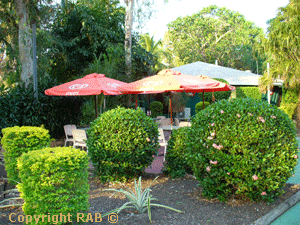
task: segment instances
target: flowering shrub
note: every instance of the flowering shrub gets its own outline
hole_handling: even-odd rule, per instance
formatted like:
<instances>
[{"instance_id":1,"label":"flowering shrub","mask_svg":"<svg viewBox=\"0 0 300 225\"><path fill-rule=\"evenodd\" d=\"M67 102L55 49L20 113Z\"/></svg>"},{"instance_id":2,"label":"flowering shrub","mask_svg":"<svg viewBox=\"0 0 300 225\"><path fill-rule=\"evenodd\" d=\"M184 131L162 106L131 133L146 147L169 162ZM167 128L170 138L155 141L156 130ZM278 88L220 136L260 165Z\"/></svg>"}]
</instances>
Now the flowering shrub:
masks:
<instances>
[{"instance_id":1,"label":"flowering shrub","mask_svg":"<svg viewBox=\"0 0 300 225\"><path fill-rule=\"evenodd\" d=\"M191 127L182 127L178 129L173 131L171 137L168 142L168 145L166 157L165 168L164 172L165 174L169 174L172 178L177 178L182 177L188 173L192 173L191 167L189 166L185 156L186 150L186 144L188 140L188 132L190 128Z\"/></svg>"},{"instance_id":2,"label":"flowering shrub","mask_svg":"<svg viewBox=\"0 0 300 225\"><path fill-rule=\"evenodd\" d=\"M159 147L158 138L158 131L157 124L141 110L127 109L121 107L105 112L92 123L90 128L87 132L89 137L87 141L87 144L91 160L95 168L95 171L99 176L102 182L117 180L121 181L133 178L141 174L147 166L151 164L153 160L153 156L157 151Z\"/></svg>"},{"instance_id":3,"label":"flowering shrub","mask_svg":"<svg viewBox=\"0 0 300 225\"><path fill-rule=\"evenodd\" d=\"M264 200L271 201L281 194L283 188L289 177L293 175L295 167L297 163L297 152L296 131L293 123L286 114L276 107L264 102L251 99L235 99L232 101L223 100L210 106L196 115L193 120L188 145L188 152L187 156L192 166L195 175L203 188L203 195L208 198L217 198L224 201L233 195L247 197L253 200Z\"/></svg>"}]
</instances>

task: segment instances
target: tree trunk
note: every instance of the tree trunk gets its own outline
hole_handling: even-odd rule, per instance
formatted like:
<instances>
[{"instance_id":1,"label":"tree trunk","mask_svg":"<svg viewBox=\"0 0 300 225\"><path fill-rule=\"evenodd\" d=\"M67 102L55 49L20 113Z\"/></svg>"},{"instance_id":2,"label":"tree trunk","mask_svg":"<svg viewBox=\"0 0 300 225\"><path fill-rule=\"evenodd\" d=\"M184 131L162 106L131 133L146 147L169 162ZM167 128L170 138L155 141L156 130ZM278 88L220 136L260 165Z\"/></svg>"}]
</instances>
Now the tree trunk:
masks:
<instances>
[{"instance_id":1,"label":"tree trunk","mask_svg":"<svg viewBox=\"0 0 300 225\"><path fill-rule=\"evenodd\" d=\"M126 75L129 79L130 82L131 80L130 81L131 76L131 72L132 62L131 58L132 52L131 54L132 42L132 32L133 20L133 16L134 0L127 0L125 1L126 5L126 9L125 26L125 59L126 71Z\"/></svg>"},{"instance_id":2,"label":"tree trunk","mask_svg":"<svg viewBox=\"0 0 300 225\"><path fill-rule=\"evenodd\" d=\"M18 12L19 20L19 38L18 36L19 44L19 57L21 65L21 79L25 84L27 87L30 82L30 78L32 77L33 70L33 68L32 51L31 53L32 45L32 32L30 24L28 10L23 0L17 0L16 3Z\"/></svg>"},{"instance_id":3,"label":"tree trunk","mask_svg":"<svg viewBox=\"0 0 300 225\"><path fill-rule=\"evenodd\" d=\"M126 6L125 26L125 66L126 70L125 73L127 77L129 82L131 82L132 76L131 78L132 70L132 50L132 34L133 18L134 0L125 0ZM131 106L132 101L131 96L132 95L128 95L128 106Z\"/></svg>"}]
</instances>

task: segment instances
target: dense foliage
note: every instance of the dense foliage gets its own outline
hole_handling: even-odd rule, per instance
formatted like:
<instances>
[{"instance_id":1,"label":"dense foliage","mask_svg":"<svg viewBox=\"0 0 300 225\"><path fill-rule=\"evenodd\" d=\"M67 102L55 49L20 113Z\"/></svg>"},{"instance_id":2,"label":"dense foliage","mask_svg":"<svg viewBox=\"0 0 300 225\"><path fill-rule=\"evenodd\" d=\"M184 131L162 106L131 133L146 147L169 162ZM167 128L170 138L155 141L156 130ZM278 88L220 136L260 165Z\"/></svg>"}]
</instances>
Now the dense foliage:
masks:
<instances>
[{"instance_id":1,"label":"dense foliage","mask_svg":"<svg viewBox=\"0 0 300 225\"><path fill-rule=\"evenodd\" d=\"M74 76L82 73L83 69L87 67L93 60L101 54L105 54L107 49L110 44L124 43L124 32L122 26L122 22L124 19L124 10L117 5L115 0L107 1L102 0L100 1L95 1L91 4L82 3L79 1L76 3L68 2L56 16L51 29L52 44L47 54L51 60L51 75L64 82Z\"/></svg>"},{"instance_id":2,"label":"dense foliage","mask_svg":"<svg viewBox=\"0 0 300 225\"><path fill-rule=\"evenodd\" d=\"M300 41L299 37L300 33L299 27L300 21L299 13L300 14L300 0L290 0L288 5L285 7L279 8L277 15L274 19L270 20L270 25L268 29L267 37L263 41L263 51L267 54L270 65L270 76L267 72L263 76L270 81L269 85L272 85L273 79L277 79L279 78L283 80L286 88L297 89L299 90L300 84L300 66L299 62L300 58ZM300 108L299 104L300 98L299 96L297 104L298 107L297 112L297 117L298 125L300 128ZM291 107L285 105L284 108ZM293 111L291 108L289 111Z\"/></svg>"},{"instance_id":3,"label":"dense foliage","mask_svg":"<svg viewBox=\"0 0 300 225\"><path fill-rule=\"evenodd\" d=\"M0 94L0 130L6 127L19 126L39 126L44 125L46 129L48 129L52 137L57 138L63 136L64 134L63 126L70 123L79 124L80 114L80 108L82 104L82 98L73 96L69 97L65 96L47 96L44 94L44 90L53 86L56 83L52 81L48 81L45 83L40 83L39 90L39 97L37 102L33 95L33 87L31 86L27 88L23 85L19 85Z\"/></svg>"},{"instance_id":4,"label":"dense foliage","mask_svg":"<svg viewBox=\"0 0 300 225\"><path fill-rule=\"evenodd\" d=\"M1 143L4 150L5 168L7 172L7 176L9 180L9 182L15 184L16 180L18 182L20 181L19 172L17 168L17 161L20 156L24 153L26 153L30 151L37 150L44 148L50 145L50 136L48 131L42 127L32 127L26 126L22 127L17 126L13 127L9 127L2 129L3 136L1 140Z\"/></svg>"},{"instance_id":5,"label":"dense foliage","mask_svg":"<svg viewBox=\"0 0 300 225\"><path fill-rule=\"evenodd\" d=\"M210 105L210 103L206 101L204 101L204 108L203 105L203 101L198 102L195 106L195 112L197 113L202 110L206 108L206 107Z\"/></svg>"},{"instance_id":6,"label":"dense foliage","mask_svg":"<svg viewBox=\"0 0 300 225\"><path fill-rule=\"evenodd\" d=\"M242 70L250 70L256 73L257 69L257 61L259 65L260 74L263 61L254 48L255 43L259 43L259 37L263 34L263 30L255 26L255 24L245 19L246 18L237 12L224 8L220 8L216 6L210 6L190 16L180 17L168 24L168 30L165 37L167 46L173 54L174 62L168 62L175 64L175 66L201 61L214 64L217 59L219 65Z\"/></svg>"},{"instance_id":7,"label":"dense foliage","mask_svg":"<svg viewBox=\"0 0 300 225\"><path fill-rule=\"evenodd\" d=\"M192 172L191 168L188 164L188 162L186 158L186 147L188 140L189 135L188 134L190 127L182 127L178 129L173 131L171 136L168 142L167 154L166 155L165 168L164 173L169 175L173 178L175 178L184 177L187 173L191 174Z\"/></svg>"},{"instance_id":8,"label":"dense foliage","mask_svg":"<svg viewBox=\"0 0 300 225\"><path fill-rule=\"evenodd\" d=\"M298 106L298 104L299 90L291 89L287 89L283 94L282 100L280 105L280 109L284 111L289 117L290 118L292 119L296 112L296 110Z\"/></svg>"},{"instance_id":9,"label":"dense foliage","mask_svg":"<svg viewBox=\"0 0 300 225\"><path fill-rule=\"evenodd\" d=\"M252 98L257 100L261 100L262 96L262 93L260 92L258 87L236 87L236 98L248 98L246 97Z\"/></svg>"},{"instance_id":10,"label":"dense foliage","mask_svg":"<svg viewBox=\"0 0 300 225\"><path fill-rule=\"evenodd\" d=\"M217 198L224 201L234 195L237 196L247 197L253 200L263 200L272 201L283 192L283 188L289 177L293 175L297 161L298 145L296 139L296 132L294 124L288 116L276 107L264 102L246 98L248 99L235 99L230 101L223 100L211 105L207 108L196 115L193 120L191 129L189 133L188 152L187 157L192 166L193 171L203 188L202 194L208 198Z\"/></svg>"},{"instance_id":11,"label":"dense foliage","mask_svg":"<svg viewBox=\"0 0 300 225\"><path fill-rule=\"evenodd\" d=\"M151 116L152 118L156 118L158 116L162 114L163 106L164 105L160 102L158 101L154 101L150 103Z\"/></svg>"},{"instance_id":12,"label":"dense foliage","mask_svg":"<svg viewBox=\"0 0 300 225\"><path fill-rule=\"evenodd\" d=\"M88 137L87 144L91 160L95 168L95 172L100 178L104 182L116 180L125 180L133 178L141 174L147 166L151 164L153 160L153 156L157 151L159 147L158 138L158 133L157 124L141 110L127 109L119 107L104 113L94 121L88 131Z\"/></svg>"},{"instance_id":13,"label":"dense foliage","mask_svg":"<svg viewBox=\"0 0 300 225\"><path fill-rule=\"evenodd\" d=\"M17 185L17 187L21 194L20 195L24 200L23 210L25 215L31 215L32 217L38 215L46 215L50 217L50 222L45 221L43 224L65 224L70 221L63 219L70 215L72 216L68 217L73 221L77 221L77 216L85 212L89 209L88 193L89 189L88 178L88 157L86 152L69 147L57 147L55 148L46 148L39 150L26 153L21 156L18 162L18 168L20 172L21 183ZM61 221L57 218L60 214L65 215ZM30 224L36 224L34 218Z\"/></svg>"}]
</instances>

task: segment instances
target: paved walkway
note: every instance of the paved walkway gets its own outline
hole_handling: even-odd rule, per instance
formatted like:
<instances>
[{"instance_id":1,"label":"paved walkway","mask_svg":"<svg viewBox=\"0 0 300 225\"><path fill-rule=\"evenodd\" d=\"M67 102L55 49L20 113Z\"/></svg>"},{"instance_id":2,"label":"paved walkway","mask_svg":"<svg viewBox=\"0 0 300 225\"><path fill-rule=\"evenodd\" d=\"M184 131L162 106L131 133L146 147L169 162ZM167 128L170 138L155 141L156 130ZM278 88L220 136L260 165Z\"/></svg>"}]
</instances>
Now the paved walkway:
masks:
<instances>
[{"instance_id":1,"label":"paved walkway","mask_svg":"<svg viewBox=\"0 0 300 225\"><path fill-rule=\"evenodd\" d=\"M279 217L273 222L272 221L271 225L299 225L300 223L300 202L297 203L297 204L288 210ZM288 181L288 183L296 184L300 184L300 165L299 160L295 170L295 176L290 178ZM300 137L297 138L300 147ZM300 156L300 153L298 153L298 160Z\"/></svg>"}]
</instances>

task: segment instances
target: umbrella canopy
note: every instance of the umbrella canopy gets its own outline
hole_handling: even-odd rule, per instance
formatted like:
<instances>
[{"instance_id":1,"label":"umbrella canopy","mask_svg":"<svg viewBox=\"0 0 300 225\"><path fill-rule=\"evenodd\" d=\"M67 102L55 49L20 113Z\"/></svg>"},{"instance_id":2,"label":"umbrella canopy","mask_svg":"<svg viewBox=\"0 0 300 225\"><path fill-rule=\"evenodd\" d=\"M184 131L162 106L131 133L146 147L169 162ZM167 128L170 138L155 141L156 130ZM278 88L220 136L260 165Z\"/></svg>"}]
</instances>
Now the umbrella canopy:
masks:
<instances>
[{"instance_id":1,"label":"umbrella canopy","mask_svg":"<svg viewBox=\"0 0 300 225\"><path fill-rule=\"evenodd\" d=\"M82 78L53 87L44 91L46 95L61 96L79 96L96 95L96 97L101 94L108 95L119 95L123 93L117 88L128 83L123 82L110 78L106 77L102 74L93 73ZM96 104L97 100L95 100L95 104L96 118L97 116L97 106Z\"/></svg>"},{"instance_id":2,"label":"umbrella canopy","mask_svg":"<svg viewBox=\"0 0 300 225\"><path fill-rule=\"evenodd\" d=\"M119 95L123 93L117 88L128 83L126 83L106 77L102 74L92 73L94 74L86 75L85 77L53 87L44 91L46 95L63 96L72 96L76 95L80 96L93 95L98 95L103 93L105 95Z\"/></svg>"},{"instance_id":3,"label":"umbrella canopy","mask_svg":"<svg viewBox=\"0 0 300 225\"><path fill-rule=\"evenodd\" d=\"M206 92L227 91L232 91L236 88L227 84L210 78L206 76L196 76L186 75L176 71L168 69L160 71L157 75L152 76L127 84L117 88L126 94L146 94L168 92L190 92L194 93L199 92ZM172 110L171 102L170 104L171 110ZM171 113L171 119L172 117L172 111Z\"/></svg>"},{"instance_id":4,"label":"umbrella canopy","mask_svg":"<svg viewBox=\"0 0 300 225\"><path fill-rule=\"evenodd\" d=\"M214 80L209 78L205 79L203 76L199 77L188 75L183 74L179 72L171 70L162 70L156 75L145 78L125 85L119 88L123 93L130 94L157 93L173 91L178 92L199 92L205 89L209 89L222 87L219 81Z\"/></svg>"}]
</instances>

